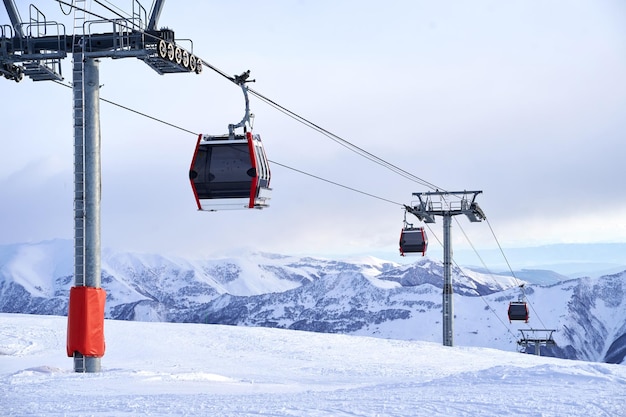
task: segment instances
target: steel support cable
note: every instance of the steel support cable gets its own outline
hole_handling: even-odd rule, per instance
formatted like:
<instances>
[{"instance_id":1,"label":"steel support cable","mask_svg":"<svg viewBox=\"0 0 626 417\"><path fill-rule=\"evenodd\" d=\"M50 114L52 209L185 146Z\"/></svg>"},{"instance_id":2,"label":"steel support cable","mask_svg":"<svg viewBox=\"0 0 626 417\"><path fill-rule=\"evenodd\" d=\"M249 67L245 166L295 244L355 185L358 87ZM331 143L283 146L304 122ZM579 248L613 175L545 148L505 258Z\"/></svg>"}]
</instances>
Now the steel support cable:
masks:
<instances>
[{"instance_id":1,"label":"steel support cable","mask_svg":"<svg viewBox=\"0 0 626 417\"><path fill-rule=\"evenodd\" d=\"M404 177L412 181L420 184L434 190L442 188L420 178L380 158L316 124L272 100L253 89L248 88L249 93L277 110L308 127L322 134L347 149ZM232 82L235 82L235 78L231 76L224 71L203 60L202 61L204 66L212 70Z\"/></svg>"},{"instance_id":2,"label":"steel support cable","mask_svg":"<svg viewBox=\"0 0 626 417\"><path fill-rule=\"evenodd\" d=\"M110 11L118 16L123 19L127 20L131 17L130 14L125 11L111 2L107 0L94 0L96 3ZM103 4L102 1L110 5L110 7ZM114 8L120 11L116 12L112 9ZM124 16L121 13L127 14Z\"/></svg>"},{"instance_id":3,"label":"steel support cable","mask_svg":"<svg viewBox=\"0 0 626 417\"><path fill-rule=\"evenodd\" d=\"M271 163L293 171L336 186L373 198L403 207L403 204L356 189L306 172L269 159ZM168 126L196 136L199 134L192 131L150 115L136 110L107 99L100 97L100 100L107 103L157 122L164 124ZM515 337L508 326L504 323L494 310L479 293L479 297L483 300L489 309L507 329L507 331ZM441 246L443 247L442 243L431 227L427 224L426 226ZM71 89L73 87L71 86L55 80L56 83ZM466 238L476 253L480 257L471 243L468 236L463 232ZM453 264L460 270L461 270L460 266L452 259ZM485 265L483 261L483 266L488 269Z\"/></svg>"},{"instance_id":4,"label":"steel support cable","mask_svg":"<svg viewBox=\"0 0 626 417\"><path fill-rule=\"evenodd\" d=\"M115 22L114 21L105 17L90 11L89 10L78 7L74 4L74 0L71 1L71 3L66 2L62 0L53 0L60 4L60 6L65 5L70 7L70 9L76 9L79 11L81 11L101 19L105 21L111 22ZM127 21L129 20L125 19L123 19Z\"/></svg>"},{"instance_id":5,"label":"steel support cable","mask_svg":"<svg viewBox=\"0 0 626 417\"><path fill-rule=\"evenodd\" d=\"M369 160L382 166L410 180L433 190L443 190L443 188L435 185L415 175L410 173L348 141L294 112L281 105L255 90L248 87L248 92L267 104L306 126L320 133L346 148ZM234 77L204 60L198 57L202 61L203 65L217 73L232 82L237 83Z\"/></svg>"},{"instance_id":6,"label":"steel support cable","mask_svg":"<svg viewBox=\"0 0 626 417\"><path fill-rule=\"evenodd\" d=\"M441 187L439 187L412 174L378 157L314 123L268 98L256 91L249 88L248 90L251 94L295 120L316 131L326 136L337 143L358 154L410 180L425 186L433 190L442 191L446 191ZM203 61L204 64L229 80L233 81L235 80L223 71L218 69L210 64ZM463 233L477 255L487 270L488 269L464 230ZM444 196L442 199L446 204L450 204ZM338 183L337 185L344 187Z\"/></svg>"},{"instance_id":7,"label":"steel support cable","mask_svg":"<svg viewBox=\"0 0 626 417\"><path fill-rule=\"evenodd\" d=\"M277 161L267 160L271 163L311 177L331 184L364 195L399 206L403 207L403 204L381 197L351 187L329 180L323 178L289 166L276 162Z\"/></svg>"},{"instance_id":8,"label":"steel support cable","mask_svg":"<svg viewBox=\"0 0 626 417\"><path fill-rule=\"evenodd\" d=\"M297 121L314 130L324 135L342 146L367 159L390 170L395 173L400 175L410 180L433 190L443 189L435 185L373 154L345 139L329 131L298 114L290 110L252 89L248 91L253 95Z\"/></svg>"},{"instance_id":9,"label":"steel support cable","mask_svg":"<svg viewBox=\"0 0 626 417\"><path fill-rule=\"evenodd\" d=\"M399 206L403 207L405 205L364 191L362 191L321 177L286 165L273 160L269 160L271 163L293 171L328 183L348 190ZM100 100L107 103L157 122L164 124L168 126L196 136L198 136L198 133L192 131L155 117L107 99L100 97ZM72 88L72 86L55 80L56 83L65 87Z\"/></svg>"},{"instance_id":10,"label":"steel support cable","mask_svg":"<svg viewBox=\"0 0 626 417\"><path fill-rule=\"evenodd\" d=\"M408 172L361 148L290 110L252 89L248 88L248 91L257 98L295 120L316 131L326 136L337 143L365 158L386 168L393 172L433 190L440 190L445 191L444 187L439 187ZM404 206L404 205L393 201L340 184L270 160L272 163L331 184L368 196L397 205ZM483 296L479 294L479 296L490 310L513 337L516 337L511 330L492 307L488 303ZM203 65L229 80L235 82L233 77L202 59ZM492 275L488 268L465 232L461 227L464 235L467 240L485 268ZM428 228L442 247L443 245L431 228L427 225ZM454 265L460 270L459 265L453 260Z\"/></svg>"},{"instance_id":11,"label":"steel support cable","mask_svg":"<svg viewBox=\"0 0 626 417\"><path fill-rule=\"evenodd\" d=\"M363 157L392 171L410 180L433 190L443 190L443 188L435 185L389 162L375 155L329 131L281 105L252 89L248 89L249 92L261 100L274 107L298 121L311 128L323 134L332 140ZM231 76L204 60L198 57L203 65L219 74L232 82L236 83L235 77ZM68 3L62 0L54 0L59 3L78 9L103 20L113 22L113 20L104 17L93 12L78 8L73 3ZM98 0L94 0L100 5L113 13L131 25L137 26L125 17L103 4ZM141 31L144 35L159 39L158 37Z\"/></svg>"},{"instance_id":12,"label":"steel support cable","mask_svg":"<svg viewBox=\"0 0 626 417\"><path fill-rule=\"evenodd\" d=\"M498 239L497 238L493 229L488 219L485 219L491 232L506 263L508 268L516 282L519 286L519 282L503 250Z\"/></svg>"},{"instance_id":13,"label":"steel support cable","mask_svg":"<svg viewBox=\"0 0 626 417\"><path fill-rule=\"evenodd\" d=\"M491 270L487 266L483 259L478 252L474 245L469 238L465 231L462 227L459 221L455 218L456 223L462 232L465 238L480 261L482 265L493 280L493 281L497 283L497 281L494 276ZM514 337L516 337L510 329L506 324L484 298L481 295L481 297L490 310L495 314L498 319L507 329ZM518 282L514 276L516 283Z\"/></svg>"},{"instance_id":14,"label":"steel support cable","mask_svg":"<svg viewBox=\"0 0 626 417\"><path fill-rule=\"evenodd\" d=\"M252 89L247 89L251 94L297 121L325 136L351 151L403 177L433 190L446 190L439 187L375 155L331 132L290 110ZM374 198L397 205L403 206L405 205L365 192L361 191L285 165L269 160L274 164L331 184ZM189 130L106 99L99 98L103 101L118 107L191 134L198 135ZM235 78L202 59L198 57L202 64L232 82L236 83ZM95 0L97 4L110 11L134 27L137 25L99 1ZM492 233L513 276L517 280L491 226L487 220ZM461 226L464 235L487 270L489 270L464 231ZM111 20L90 11L82 10L107 22ZM68 3L61 0L55 0L61 5L65 4L73 8L77 7L72 3ZM496 313L481 295L481 297L491 311ZM511 334L510 328L496 315ZM531 304L533 311L541 321L534 308ZM146 35L159 39L155 36L148 34L142 31ZM453 260L454 265L460 269L457 263ZM435 234L436 239L441 243Z\"/></svg>"},{"instance_id":15,"label":"steel support cable","mask_svg":"<svg viewBox=\"0 0 626 417\"><path fill-rule=\"evenodd\" d=\"M248 90L251 94L273 107L297 121L314 130L321 133L342 146L373 162L378 164L405 178L427 187L433 190L446 190L412 174L348 141L316 124L270 99L255 90L249 88ZM398 205L399 203L383 198L328 180L322 178L273 161L269 161L276 164L295 171L344 188L356 192ZM186 132L196 135L196 133L148 115L111 101L101 98L103 101L151 119ZM235 78L204 60L198 57L202 64L235 84L236 82ZM98 0L94 0L100 5L134 26L137 26L125 17L103 4ZM83 11L104 20L111 21L111 20L87 10ZM56 0L60 5L64 4L73 8L77 7L72 3L68 3L61 0ZM145 35L158 39L158 37L146 33L142 31ZM466 234L466 239L471 243ZM495 238L495 233L491 230Z\"/></svg>"},{"instance_id":16,"label":"steel support cable","mask_svg":"<svg viewBox=\"0 0 626 417\"><path fill-rule=\"evenodd\" d=\"M478 293L478 295L485 304L492 314L494 314L496 317L507 330L507 332L515 338L517 337L511 330L510 328L501 318L482 295ZM426 224L430 232L435 238L442 248L443 244L441 241L428 224ZM452 262L462 274L463 273L461 268L452 257ZM469 242L469 239L465 233L463 232L466 238ZM477 253L475 249L473 250ZM457 222L458 225L458 219ZM471 246L471 241L470 244Z\"/></svg>"},{"instance_id":17,"label":"steel support cable","mask_svg":"<svg viewBox=\"0 0 626 417\"><path fill-rule=\"evenodd\" d=\"M100 100L107 103L125 110L134 113L152 120L166 125L179 130L198 136L198 134L192 131L176 125L172 123L170 123L158 118L136 110L120 104L104 98L100 97ZM72 86L59 81L53 80L56 83L65 87L72 88Z\"/></svg>"},{"instance_id":18,"label":"steel support cable","mask_svg":"<svg viewBox=\"0 0 626 417\"><path fill-rule=\"evenodd\" d=\"M156 36L143 32L142 28L132 21L125 16L117 12L111 8L114 7L120 10L120 8L105 0L108 4L109 3L112 7L109 7L98 0L94 0L97 4L119 17L119 19L114 20L110 19L86 9L78 7L74 4L74 0L69 3L62 0L53 0L58 2L61 8L61 10L65 15L69 15L64 12L62 6L66 5L70 7L70 14L72 9L76 9L85 13L96 17L110 23L120 24L120 19L126 22L132 26L132 28L128 26L123 26L127 29L132 30L136 30L133 28L139 28L138 32L142 32L145 36L149 36L157 40L161 39Z\"/></svg>"},{"instance_id":19,"label":"steel support cable","mask_svg":"<svg viewBox=\"0 0 626 417\"><path fill-rule=\"evenodd\" d=\"M166 125L197 136L199 134L192 131L173 124L160 119L138 111L106 99L100 97L100 100L123 109L137 114L150 119Z\"/></svg>"},{"instance_id":20,"label":"steel support cable","mask_svg":"<svg viewBox=\"0 0 626 417\"><path fill-rule=\"evenodd\" d=\"M509 270L514 278L515 278L516 282L519 282L512 269L510 264L496 235L491 225L486 218L486 221L492 234L505 261ZM545 324L544 324L539 315L532 304L526 300L526 296L524 287L520 285L520 288L525 299L530 306L533 312L544 328L546 328Z\"/></svg>"}]
</instances>

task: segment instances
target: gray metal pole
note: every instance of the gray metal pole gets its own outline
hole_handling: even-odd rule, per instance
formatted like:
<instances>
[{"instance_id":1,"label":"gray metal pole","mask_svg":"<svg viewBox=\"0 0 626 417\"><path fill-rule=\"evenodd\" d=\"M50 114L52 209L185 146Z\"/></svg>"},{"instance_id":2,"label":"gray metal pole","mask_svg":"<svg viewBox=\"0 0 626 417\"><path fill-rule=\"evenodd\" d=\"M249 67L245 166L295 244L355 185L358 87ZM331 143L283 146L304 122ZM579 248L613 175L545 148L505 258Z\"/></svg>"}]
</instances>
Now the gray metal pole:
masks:
<instances>
[{"instance_id":1,"label":"gray metal pole","mask_svg":"<svg viewBox=\"0 0 626 417\"><path fill-rule=\"evenodd\" d=\"M85 256L85 286L97 288L101 287L101 254L100 221L101 184L100 126L99 113L99 61L95 59L86 59L84 64L85 134ZM85 357L85 372L99 372L101 368L101 358L95 357Z\"/></svg>"},{"instance_id":2,"label":"gray metal pole","mask_svg":"<svg viewBox=\"0 0 626 417\"><path fill-rule=\"evenodd\" d=\"M81 72L78 68L82 63L75 63L74 79L75 121L75 254L75 280L77 286L100 288L101 284L101 263L100 212L101 190L101 168L99 102L99 61L95 59L84 59ZM99 372L101 368L101 359L97 357L85 356L75 351L74 356L74 372ZM84 134L81 147L77 134ZM81 111L76 101L83 99ZM76 60L81 54L75 54ZM79 126L81 120L83 125Z\"/></svg>"},{"instance_id":3,"label":"gray metal pole","mask_svg":"<svg viewBox=\"0 0 626 417\"><path fill-rule=\"evenodd\" d=\"M443 260L444 272L443 295L443 346L453 346L453 294L451 268L452 259L451 226L452 215L449 212L443 215L443 242L444 252Z\"/></svg>"},{"instance_id":4,"label":"gray metal pole","mask_svg":"<svg viewBox=\"0 0 626 417\"><path fill-rule=\"evenodd\" d=\"M540 343L539 341L535 341L535 355L540 356Z\"/></svg>"},{"instance_id":5,"label":"gray metal pole","mask_svg":"<svg viewBox=\"0 0 626 417\"><path fill-rule=\"evenodd\" d=\"M84 65L85 129L85 286L100 288L101 284L101 239L100 234L101 172L101 166L99 104L99 59L86 59Z\"/></svg>"}]
</instances>

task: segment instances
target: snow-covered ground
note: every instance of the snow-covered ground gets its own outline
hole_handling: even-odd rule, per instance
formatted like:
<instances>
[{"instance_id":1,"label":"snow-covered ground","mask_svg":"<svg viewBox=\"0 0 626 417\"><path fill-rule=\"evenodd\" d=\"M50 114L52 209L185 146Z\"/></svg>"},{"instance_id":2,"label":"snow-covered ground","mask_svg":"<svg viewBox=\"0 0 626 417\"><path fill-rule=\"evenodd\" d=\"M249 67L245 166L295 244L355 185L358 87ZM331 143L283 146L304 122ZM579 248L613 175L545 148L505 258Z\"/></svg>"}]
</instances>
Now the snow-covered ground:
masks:
<instances>
[{"instance_id":1,"label":"snow-covered ground","mask_svg":"<svg viewBox=\"0 0 626 417\"><path fill-rule=\"evenodd\" d=\"M106 321L107 352L102 361L102 372L95 374L77 374L72 371L72 360L65 355L66 321L65 317L0 314L0 414L4 416L132 416L138 415L253 416L548 416L626 416L626 366L563 360L483 348L447 347L428 342L391 340L354 336L302 332L276 329L233 327L213 325Z\"/></svg>"}]
</instances>

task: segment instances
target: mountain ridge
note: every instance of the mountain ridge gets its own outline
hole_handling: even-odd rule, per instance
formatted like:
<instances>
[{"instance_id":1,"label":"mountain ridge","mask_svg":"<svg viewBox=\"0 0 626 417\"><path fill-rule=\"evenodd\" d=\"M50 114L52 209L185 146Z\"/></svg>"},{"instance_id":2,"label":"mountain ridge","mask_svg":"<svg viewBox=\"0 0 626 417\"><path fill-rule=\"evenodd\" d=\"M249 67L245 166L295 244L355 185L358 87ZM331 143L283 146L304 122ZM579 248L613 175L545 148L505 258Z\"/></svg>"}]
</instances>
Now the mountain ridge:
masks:
<instances>
[{"instance_id":1,"label":"mountain ridge","mask_svg":"<svg viewBox=\"0 0 626 417\"><path fill-rule=\"evenodd\" d=\"M443 265L425 256L413 264L399 264L371 258L354 263L324 259L257 253L241 259L232 258L193 260L146 254L135 254L104 250L102 258L102 285L107 292L106 317L127 320L213 323L234 325L275 327L322 332L355 334L389 338L441 341L441 296ZM548 285L529 284L513 277L484 274L455 266L452 271L455 309L455 341L463 345L516 349L516 326L555 329L556 348L545 348L545 354L566 358L621 363L626 353L626 292L622 283L625 272L604 277L571 279ZM72 241L50 241L37 244L0 245L0 312L66 315L69 289L73 284ZM506 311L509 302L519 299L521 283L525 283L524 291L531 308L531 319L528 324L508 323Z\"/></svg>"}]
</instances>

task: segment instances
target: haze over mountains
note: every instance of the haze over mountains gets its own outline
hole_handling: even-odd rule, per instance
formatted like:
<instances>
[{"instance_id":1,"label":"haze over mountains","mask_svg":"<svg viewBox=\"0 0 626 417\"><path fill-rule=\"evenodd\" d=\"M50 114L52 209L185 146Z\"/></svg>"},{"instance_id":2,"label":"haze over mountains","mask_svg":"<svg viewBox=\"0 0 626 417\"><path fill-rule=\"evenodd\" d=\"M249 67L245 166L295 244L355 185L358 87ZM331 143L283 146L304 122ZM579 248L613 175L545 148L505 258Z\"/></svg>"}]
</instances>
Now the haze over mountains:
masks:
<instances>
[{"instance_id":1,"label":"haze over mountains","mask_svg":"<svg viewBox=\"0 0 626 417\"><path fill-rule=\"evenodd\" d=\"M556 244L533 247L511 248L504 249L506 257L518 276L520 276L520 270L540 270L538 274L531 274L539 280L548 280L541 283L553 283L561 279L557 275L553 279L544 277L556 274L571 278L588 277L596 277L620 272L626 269L626 243L595 243L593 244ZM508 271L507 265L499 249L480 250L480 256L492 271ZM482 267L474 252L465 250L454 251L455 260L459 265Z\"/></svg>"}]
</instances>

